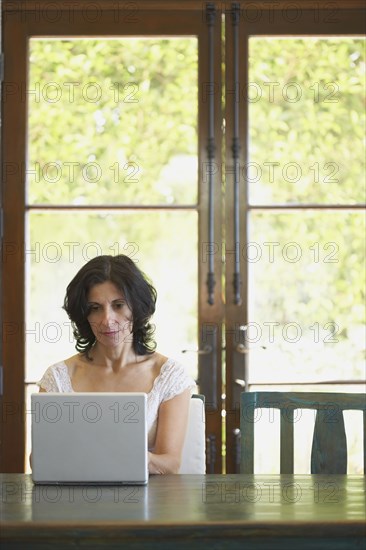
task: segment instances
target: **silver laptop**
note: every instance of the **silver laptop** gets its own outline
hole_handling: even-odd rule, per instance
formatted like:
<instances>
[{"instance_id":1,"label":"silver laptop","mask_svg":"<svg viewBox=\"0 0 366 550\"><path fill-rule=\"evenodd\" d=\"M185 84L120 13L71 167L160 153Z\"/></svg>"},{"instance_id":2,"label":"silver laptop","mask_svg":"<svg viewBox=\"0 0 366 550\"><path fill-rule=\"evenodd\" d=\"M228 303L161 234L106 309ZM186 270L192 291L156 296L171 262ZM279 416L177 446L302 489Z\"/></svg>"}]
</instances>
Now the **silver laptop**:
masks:
<instances>
[{"instance_id":1,"label":"silver laptop","mask_svg":"<svg viewBox=\"0 0 366 550\"><path fill-rule=\"evenodd\" d=\"M146 406L146 393L43 393L31 394L32 434L32 478L34 483L53 484L146 484L148 479Z\"/></svg>"}]
</instances>

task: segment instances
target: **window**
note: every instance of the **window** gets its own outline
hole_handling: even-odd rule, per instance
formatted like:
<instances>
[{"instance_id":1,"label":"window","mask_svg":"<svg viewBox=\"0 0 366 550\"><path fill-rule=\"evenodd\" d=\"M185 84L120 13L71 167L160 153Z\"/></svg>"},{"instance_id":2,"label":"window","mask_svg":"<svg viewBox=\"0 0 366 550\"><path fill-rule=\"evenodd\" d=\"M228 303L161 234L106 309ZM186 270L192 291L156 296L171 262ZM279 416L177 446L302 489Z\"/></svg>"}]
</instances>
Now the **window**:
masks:
<instances>
[{"instance_id":1,"label":"window","mask_svg":"<svg viewBox=\"0 0 366 550\"><path fill-rule=\"evenodd\" d=\"M240 460L239 409L240 392L266 388L326 391L364 391L364 384L364 233L364 78L365 68L363 22L356 2L332 3L321 10L301 0L294 6L185 2L124 4L79 2L75 10L62 0L55 2L4 3L3 168L4 231L3 246L3 361L4 367L2 437L2 471L23 471L26 451L25 432L29 433L29 396L47 366L74 353L69 323L62 309L64 288L83 262L100 253L125 253L136 259L158 287L157 338L160 351L182 359L207 397L207 472L237 471Z\"/></svg>"}]
</instances>

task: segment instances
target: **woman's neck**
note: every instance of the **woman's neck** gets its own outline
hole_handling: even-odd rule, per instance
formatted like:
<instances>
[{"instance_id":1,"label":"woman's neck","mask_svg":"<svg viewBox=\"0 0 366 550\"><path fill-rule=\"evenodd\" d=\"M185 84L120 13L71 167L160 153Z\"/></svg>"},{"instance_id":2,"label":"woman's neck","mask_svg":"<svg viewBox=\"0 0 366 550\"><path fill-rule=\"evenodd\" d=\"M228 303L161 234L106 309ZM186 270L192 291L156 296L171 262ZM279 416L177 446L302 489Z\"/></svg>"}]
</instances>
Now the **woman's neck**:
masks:
<instances>
[{"instance_id":1,"label":"woman's neck","mask_svg":"<svg viewBox=\"0 0 366 550\"><path fill-rule=\"evenodd\" d=\"M89 352L89 356L95 365L102 366L117 372L119 370L132 363L137 363L139 357L135 352L131 344L124 344L123 347L108 348L97 342Z\"/></svg>"}]
</instances>

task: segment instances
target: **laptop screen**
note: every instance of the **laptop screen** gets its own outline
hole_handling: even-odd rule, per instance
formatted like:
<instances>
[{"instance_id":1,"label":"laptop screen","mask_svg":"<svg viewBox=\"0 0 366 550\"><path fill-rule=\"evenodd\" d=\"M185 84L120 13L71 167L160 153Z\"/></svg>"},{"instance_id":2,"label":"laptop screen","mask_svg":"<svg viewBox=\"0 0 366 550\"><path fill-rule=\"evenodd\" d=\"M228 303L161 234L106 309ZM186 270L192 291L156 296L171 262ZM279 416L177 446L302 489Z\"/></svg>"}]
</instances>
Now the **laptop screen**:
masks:
<instances>
[{"instance_id":1,"label":"laptop screen","mask_svg":"<svg viewBox=\"0 0 366 550\"><path fill-rule=\"evenodd\" d=\"M35 483L120 484L145 484L148 480L147 448L146 401L147 397L145 393L103 393L99 392L59 393L40 392L31 396L32 432L32 478Z\"/></svg>"}]
</instances>

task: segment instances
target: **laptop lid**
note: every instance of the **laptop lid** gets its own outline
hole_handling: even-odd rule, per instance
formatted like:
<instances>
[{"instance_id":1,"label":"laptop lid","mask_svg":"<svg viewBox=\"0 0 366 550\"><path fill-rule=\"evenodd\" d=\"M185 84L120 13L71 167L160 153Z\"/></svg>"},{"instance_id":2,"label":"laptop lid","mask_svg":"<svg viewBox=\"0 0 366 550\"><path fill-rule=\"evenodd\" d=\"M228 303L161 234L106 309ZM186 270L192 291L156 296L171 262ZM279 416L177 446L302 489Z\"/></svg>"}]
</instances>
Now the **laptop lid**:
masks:
<instances>
[{"instance_id":1,"label":"laptop lid","mask_svg":"<svg viewBox=\"0 0 366 550\"><path fill-rule=\"evenodd\" d=\"M92 392L60 393L42 392L31 395L32 423L32 478L35 483L96 484L146 484L148 480L146 406L146 393L124 393Z\"/></svg>"}]
</instances>

